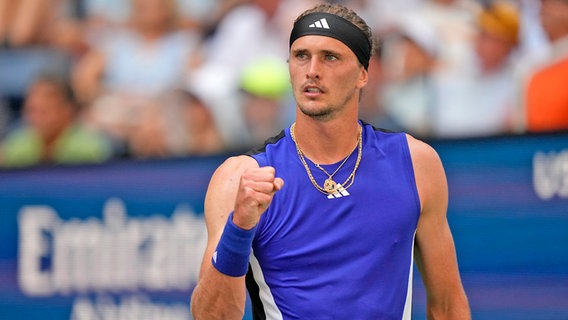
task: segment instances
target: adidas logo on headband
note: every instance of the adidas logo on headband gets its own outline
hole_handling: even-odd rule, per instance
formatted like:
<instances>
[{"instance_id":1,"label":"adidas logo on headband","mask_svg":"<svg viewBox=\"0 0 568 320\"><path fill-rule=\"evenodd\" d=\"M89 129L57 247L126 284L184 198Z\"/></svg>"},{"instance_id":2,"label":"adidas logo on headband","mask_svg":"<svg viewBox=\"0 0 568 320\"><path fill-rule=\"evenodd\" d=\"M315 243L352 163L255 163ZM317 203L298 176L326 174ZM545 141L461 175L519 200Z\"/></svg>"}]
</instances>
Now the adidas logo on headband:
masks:
<instances>
[{"instance_id":1,"label":"adidas logo on headband","mask_svg":"<svg viewBox=\"0 0 568 320\"><path fill-rule=\"evenodd\" d=\"M326 18L323 18L313 23L308 26L310 28L330 29L330 28L327 22Z\"/></svg>"},{"instance_id":2,"label":"adidas logo on headband","mask_svg":"<svg viewBox=\"0 0 568 320\"><path fill-rule=\"evenodd\" d=\"M295 23L290 35L290 40L289 44L291 48L294 41L301 37L309 35L315 35L331 37L341 41L351 49L363 67L367 70L371 56L372 42L364 31L352 22L334 14L323 12L314 12L301 16ZM333 24L333 29L329 26Z\"/></svg>"}]
</instances>

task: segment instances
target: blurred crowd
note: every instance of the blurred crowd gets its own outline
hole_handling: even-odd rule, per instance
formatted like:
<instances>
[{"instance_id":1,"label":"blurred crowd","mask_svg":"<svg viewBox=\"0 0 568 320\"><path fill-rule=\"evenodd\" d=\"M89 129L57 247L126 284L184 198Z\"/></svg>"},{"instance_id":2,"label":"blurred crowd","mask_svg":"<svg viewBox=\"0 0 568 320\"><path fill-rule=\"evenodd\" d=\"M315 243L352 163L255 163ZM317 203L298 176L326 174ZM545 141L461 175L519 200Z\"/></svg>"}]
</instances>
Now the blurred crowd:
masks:
<instances>
[{"instance_id":1,"label":"blurred crowd","mask_svg":"<svg viewBox=\"0 0 568 320\"><path fill-rule=\"evenodd\" d=\"M323 1L299 0L0 0L0 167L17 167L41 164L101 162L118 158L158 158L213 154L257 146L293 122L295 109L288 76L288 39L294 18L303 11ZM568 0L344 0L339 2L351 7L370 24L380 45L371 62L369 82L360 103L360 118L379 127L392 130L404 130L422 139L452 139L568 130Z\"/></svg>"}]
</instances>

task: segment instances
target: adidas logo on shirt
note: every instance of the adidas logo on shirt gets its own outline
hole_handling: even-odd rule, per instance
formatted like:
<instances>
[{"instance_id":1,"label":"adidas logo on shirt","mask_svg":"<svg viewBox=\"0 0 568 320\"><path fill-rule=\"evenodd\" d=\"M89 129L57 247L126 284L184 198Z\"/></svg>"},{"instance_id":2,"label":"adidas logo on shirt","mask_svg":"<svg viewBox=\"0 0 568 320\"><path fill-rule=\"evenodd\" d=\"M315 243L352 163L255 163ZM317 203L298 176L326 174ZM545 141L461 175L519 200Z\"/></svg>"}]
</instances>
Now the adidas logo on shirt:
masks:
<instances>
[{"instance_id":1,"label":"adidas logo on shirt","mask_svg":"<svg viewBox=\"0 0 568 320\"><path fill-rule=\"evenodd\" d=\"M309 25L310 28L330 29L330 28L327 22L326 18L323 18Z\"/></svg>"},{"instance_id":2,"label":"adidas logo on shirt","mask_svg":"<svg viewBox=\"0 0 568 320\"><path fill-rule=\"evenodd\" d=\"M330 194L326 197L329 199L333 199L345 197L350 195L346 189L341 186L341 184L336 185L338 186L337 191L332 194Z\"/></svg>"}]
</instances>

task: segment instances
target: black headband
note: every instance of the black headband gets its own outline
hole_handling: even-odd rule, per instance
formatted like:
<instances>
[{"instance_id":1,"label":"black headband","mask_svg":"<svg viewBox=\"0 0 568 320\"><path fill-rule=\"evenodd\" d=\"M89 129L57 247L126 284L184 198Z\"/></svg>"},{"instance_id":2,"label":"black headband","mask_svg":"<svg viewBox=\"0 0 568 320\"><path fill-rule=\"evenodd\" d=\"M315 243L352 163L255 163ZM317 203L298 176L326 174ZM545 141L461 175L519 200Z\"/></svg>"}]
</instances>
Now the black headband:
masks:
<instances>
[{"instance_id":1,"label":"black headband","mask_svg":"<svg viewBox=\"0 0 568 320\"><path fill-rule=\"evenodd\" d=\"M368 69L369 62L371 54L371 45L367 37L363 31L352 23L345 19L334 14L319 12L308 14L296 21L290 36L290 48L295 40L303 36L310 35L320 35L334 38L342 42L352 50L365 69Z\"/></svg>"}]
</instances>

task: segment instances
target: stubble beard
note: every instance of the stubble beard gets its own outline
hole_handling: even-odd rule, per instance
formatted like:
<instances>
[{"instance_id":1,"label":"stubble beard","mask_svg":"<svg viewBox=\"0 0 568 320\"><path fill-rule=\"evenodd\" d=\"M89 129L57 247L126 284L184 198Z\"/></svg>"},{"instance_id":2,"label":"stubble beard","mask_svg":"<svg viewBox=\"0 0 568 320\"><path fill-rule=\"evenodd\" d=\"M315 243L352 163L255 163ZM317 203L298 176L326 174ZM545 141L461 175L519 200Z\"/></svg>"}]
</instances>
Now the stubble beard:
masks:
<instances>
[{"instance_id":1,"label":"stubble beard","mask_svg":"<svg viewBox=\"0 0 568 320\"><path fill-rule=\"evenodd\" d=\"M324 107L320 108L308 108L304 105L298 102L298 107L303 114L316 120L324 121L329 120L334 118L336 114L340 114L343 109L347 106L348 102L352 99L354 94L355 94L356 90L353 90L347 94L342 102L337 105L329 104Z\"/></svg>"},{"instance_id":2,"label":"stubble beard","mask_svg":"<svg viewBox=\"0 0 568 320\"><path fill-rule=\"evenodd\" d=\"M298 104L298 106L300 110L303 114L316 120L328 120L332 118L334 114L338 111L336 107L331 105L327 105L323 108L313 109L307 108L303 105L302 104Z\"/></svg>"}]
</instances>

